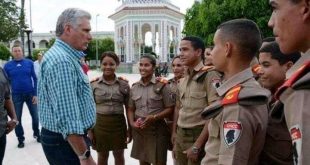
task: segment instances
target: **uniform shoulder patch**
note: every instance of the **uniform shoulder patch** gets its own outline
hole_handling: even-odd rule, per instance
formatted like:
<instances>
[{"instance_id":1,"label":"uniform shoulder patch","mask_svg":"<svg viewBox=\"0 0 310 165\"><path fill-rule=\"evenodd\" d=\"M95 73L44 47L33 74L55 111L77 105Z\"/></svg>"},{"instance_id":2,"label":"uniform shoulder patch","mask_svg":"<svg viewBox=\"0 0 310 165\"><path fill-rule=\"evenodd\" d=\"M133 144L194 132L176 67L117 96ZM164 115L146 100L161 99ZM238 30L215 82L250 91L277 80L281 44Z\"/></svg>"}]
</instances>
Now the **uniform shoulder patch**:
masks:
<instances>
[{"instance_id":1,"label":"uniform shoulder patch","mask_svg":"<svg viewBox=\"0 0 310 165\"><path fill-rule=\"evenodd\" d=\"M128 79L124 78L126 77L120 76L119 75L118 79L121 80L128 82L129 82Z\"/></svg>"},{"instance_id":2,"label":"uniform shoulder patch","mask_svg":"<svg viewBox=\"0 0 310 165\"><path fill-rule=\"evenodd\" d=\"M278 100L283 91L285 91L287 88L292 87L292 86L296 81L302 77L307 73L309 72L310 66L310 61L308 61L298 69L284 84L279 88L275 94L275 96Z\"/></svg>"},{"instance_id":3,"label":"uniform shoulder patch","mask_svg":"<svg viewBox=\"0 0 310 165\"><path fill-rule=\"evenodd\" d=\"M293 158L294 164L299 164L299 159L301 154L302 140L302 135L299 125L295 125L290 128L290 132L293 146Z\"/></svg>"},{"instance_id":4,"label":"uniform shoulder patch","mask_svg":"<svg viewBox=\"0 0 310 165\"><path fill-rule=\"evenodd\" d=\"M238 102L238 98L240 91L242 87L239 85L236 86L232 88L227 92L225 96L222 100L221 102L223 106L224 105L233 104Z\"/></svg>"},{"instance_id":5,"label":"uniform shoulder patch","mask_svg":"<svg viewBox=\"0 0 310 165\"><path fill-rule=\"evenodd\" d=\"M162 77L156 77L156 81L161 83L166 84L168 83L168 80Z\"/></svg>"},{"instance_id":6,"label":"uniform shoulder patch","mask_svg":"<svg viewBox=\"0 0 310 165\"><path fill-rule=\"evenodd\" d=\"M98 81L100 78L101 77L97 77L93 79L89 82L92 83Z\"/></svg>"},{"instance_id":7,"label":"uniform shoulder patch","mask_svg":"<svg viewBox=\"0 0 310 165\"><path fill-rule=\"evenodd\" d=\"M226 144L229 147L233 146L239 140L241 136L242 130L243 129L242 126L241 122L235 121L224 121L223 126L223 137Z\"/></svg>"}]
</instances>

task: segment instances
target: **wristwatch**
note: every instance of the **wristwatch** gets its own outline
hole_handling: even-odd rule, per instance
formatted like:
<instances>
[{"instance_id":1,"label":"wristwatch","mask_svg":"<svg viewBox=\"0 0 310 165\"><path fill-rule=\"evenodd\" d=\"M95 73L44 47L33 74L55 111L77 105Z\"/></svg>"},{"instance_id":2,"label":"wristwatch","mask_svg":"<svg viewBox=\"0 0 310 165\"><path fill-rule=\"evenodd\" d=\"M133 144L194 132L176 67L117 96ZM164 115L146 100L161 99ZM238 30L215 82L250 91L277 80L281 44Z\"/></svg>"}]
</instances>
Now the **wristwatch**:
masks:
<instances>
[{"instance_id":1,"label":"wristwatch","mask_svg":"<svg viewBox=\"0 0 310 165\"><path fill-rule=\"evenodd\" d=\"M194 154L198 154L200 152L200 148L199 148L195 146L192 147L192 151Z\"/></svg>"},{"instance_id":2,"label":"wristwatch","mask_svg":"<svg viewBox=\"0 0 310 165\"><path fill-rule=\"evenodd\" d=\"M12 119L12 122L15 123L16 127L19 123L20 122L15 119Z\"/></svg>"},{"instance_id":3,"label":"wristwatch","mask_svg":"<svg viewBox=\"0 0 310 165\"><path fill-rule=\"evenodd\" d=\"M85 160L89 158L90 156L90 150L87 149L83 154L78 156L80 160Z\"/></svg>"}]
</instances>

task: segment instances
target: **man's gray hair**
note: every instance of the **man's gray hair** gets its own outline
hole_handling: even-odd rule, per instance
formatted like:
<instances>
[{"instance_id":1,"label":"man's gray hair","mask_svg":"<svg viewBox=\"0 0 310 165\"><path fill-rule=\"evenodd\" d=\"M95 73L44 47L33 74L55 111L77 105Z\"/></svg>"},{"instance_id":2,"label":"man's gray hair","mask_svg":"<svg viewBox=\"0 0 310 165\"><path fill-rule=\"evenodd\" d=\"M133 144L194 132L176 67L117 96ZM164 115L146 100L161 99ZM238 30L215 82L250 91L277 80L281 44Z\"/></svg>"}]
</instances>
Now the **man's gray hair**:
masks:
<instances>
[{"instance_id":1,"label":"man's gray hair","mask_svg":"<svg viewBox=\"0 0 310 165\"><path fill-rule=\"evenodd\" d=\"M65 25L69 24L75 28L77 28L79 24L79 22L82 18L86 18L90 20L91 18L91 17L90 13L84 10L76 8L69 8L65 10L64 10L58 18L56 26L56 36L58 37L62 35L63 34Z\"/></svg>"}]
</instances>

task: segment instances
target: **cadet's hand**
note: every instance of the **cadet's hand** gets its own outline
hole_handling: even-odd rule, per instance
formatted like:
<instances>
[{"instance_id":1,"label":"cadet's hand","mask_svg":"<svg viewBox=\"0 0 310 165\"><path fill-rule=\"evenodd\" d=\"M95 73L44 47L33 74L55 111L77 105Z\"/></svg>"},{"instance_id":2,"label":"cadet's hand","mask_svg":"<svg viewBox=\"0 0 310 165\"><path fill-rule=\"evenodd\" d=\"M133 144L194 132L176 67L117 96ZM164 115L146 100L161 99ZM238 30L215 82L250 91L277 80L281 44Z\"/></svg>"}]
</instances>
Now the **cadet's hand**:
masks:
<instances>
[{"instance_id":1,"label":"cadet's hand","mask_svg":"<svg viewBox=\"0 0 310 165\"><path fill-rule=\"evenodd\" d=\"M176 159L176 145L173 143L172 155L173 159Z\"/></svg>"},{"instance_id":2,"label":"cadet's hand","mask_svg":"<svg viewBox=\"0 0 310 165\"><path fill-rule=\"evenodd\" d=\"M132 140L132 136L131 129L128 129L127 132L127 139L126 144L129 144Z\"/></svg>"},{"instance_id":3,"label":"cadet's hand","mask_svg":"<svg viewBox=\"0 0 310 165\"><path fill-rule=\"evenodd\" d=\"M94 135L93 130L89 130L87 135L91 142L92 148L92 149L96 150L96 140Z\"/></svg>"},{"instance_id":4,"label":"cadet's hand","mask_svg":"<svg viewBox=\"0 0 310 165\"><path fill-rule=\"evenodd\" d=\"M33 96L32 99L32 104L37 104L37 96Z\"/></svg>"},{"instance_id":5,"label":"cadet's hand","mask_svg":"<svg viewBox=\"0 0 310 165\"><path fill-rule=\"evenodd\" d=\"M170 138L172 144L174 145L175 144L176 134L175 132L172 132L171 136L171 140Z\"/></svg>"},{"instance_id":6,"label":"cadet's hand","mask_svg":"<svg viewBox=\"0 0 310 165\"><path fill-rule=\"evenodd\" d=\"M189 148L185 151L182 152L187 155L187 158L193 162L197 162L198 160L198 155L200 154L197 154L193 153L191 146L190 148Z\"/></svg>"},{"instance_id":7,"label":"cadet's hand","mask_svg":"<svg viewBox=\"0 0 310 165\"><path fill-rule=\"evenodd\" d=\"M139 123L138 125L136 120L136 122L132 121L134 122L130 122L130 124L131 128L136 130L140 128Z\"/></svg>"},{"instance_id":8,"label":"cadet's hand","mask_svg":"<svg viewBox=\"0 0 310 165\"><path fill-rule=\"evenodd\" d=\"M80 165L96 165L95 161L93 159L91 155L88 159L84 160L80 160Z\"/></svg>"},{"instance_id":9,"label":"cadet's hand","mask_svg":"<svg viewBox=\"0 0 310 165\"><path fill-rule=\"evenodd\" d=\"M141 125L140 128L142 129L146 128L152 123L155 121L154 115L148 115L144 120Z\"/></svg>"},{"instance_id":10,"label":"cadet's hand","mask_svg":"<svg viewBox=\"0 0 310 165\"><path fill-rule=\"evenodd\" d=\"M6 134L10 133L16 126L16 122L15 122L11 120L12 121L8 121L6 127Z\"/></svg>"}]
</instances>

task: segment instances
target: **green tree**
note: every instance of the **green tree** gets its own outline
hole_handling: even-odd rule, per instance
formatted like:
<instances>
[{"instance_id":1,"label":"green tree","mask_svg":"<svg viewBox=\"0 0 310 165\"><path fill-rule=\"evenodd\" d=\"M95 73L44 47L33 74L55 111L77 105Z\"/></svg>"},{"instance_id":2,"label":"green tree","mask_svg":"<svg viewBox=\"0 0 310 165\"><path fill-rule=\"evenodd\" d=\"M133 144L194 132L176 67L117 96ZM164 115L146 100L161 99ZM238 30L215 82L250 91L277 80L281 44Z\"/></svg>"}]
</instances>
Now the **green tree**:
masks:
<instances>
[{"instance_id":1,"label":"green tree","mask_svg":"<svg viewBox=\"0 0 310 165\"><path fill-rule=\"evenodd\" d=\"M224 22L232 19L243 18L251 19L257 23L262 32L263 37L272 36L272 31L267 25L269 18L271 15L271 10L267 1L240 0L204 0L200 3L196 1L192 7L193 8L188 9L185 18L185 23L183 31L184 35L193 35L198 36L204 39L205 43L212 44L214 34L216 30L217 26Z\"/></svg>"},{"instance_id":2,"label":"green tree","mask_svg":"<svg viewBox=\"0 0 310 165\"><path fill-rule=\"evenodd\" d=\"M55 38L51 38L48 43L47 49L48 48L52 47L56 39Z\"/></svg>"},{"instance_id":3,"label":"green tree","mask_svg":"<svg viewBox=\"0 0 310 165\"><path fill-rule=\"evenodd\" d=\"M3 60L8 60L11 54L9 49L2 43L0 43L0 59Z\"/></svg>"},{"instance_id":4,"label":"green tree","mask_svg":"<svg viewBox=\"0 0 310 165\"><path fill-rule=\"evenodd\" d=\"M114 40L110 38L105 38L103 39L94 39L89 43L88 48L86 52L87 56L86 57L87 60L95 60L96 58L96 40L98 40L98 59L100 59L101 54L106 51L114 51Z\"/></svg>"},{"instance_id":5,"label":"green tree","mask_svg":"<svg viewBox=\"0 0 310 165\"><path fill-rule=\"evenodd\" d=\"M0 0L0 23L0 42L7 42L17 37L19 30L19 17L18 8L15 3L16 3L16 0Z\"/></svg>"}]
</instances>

